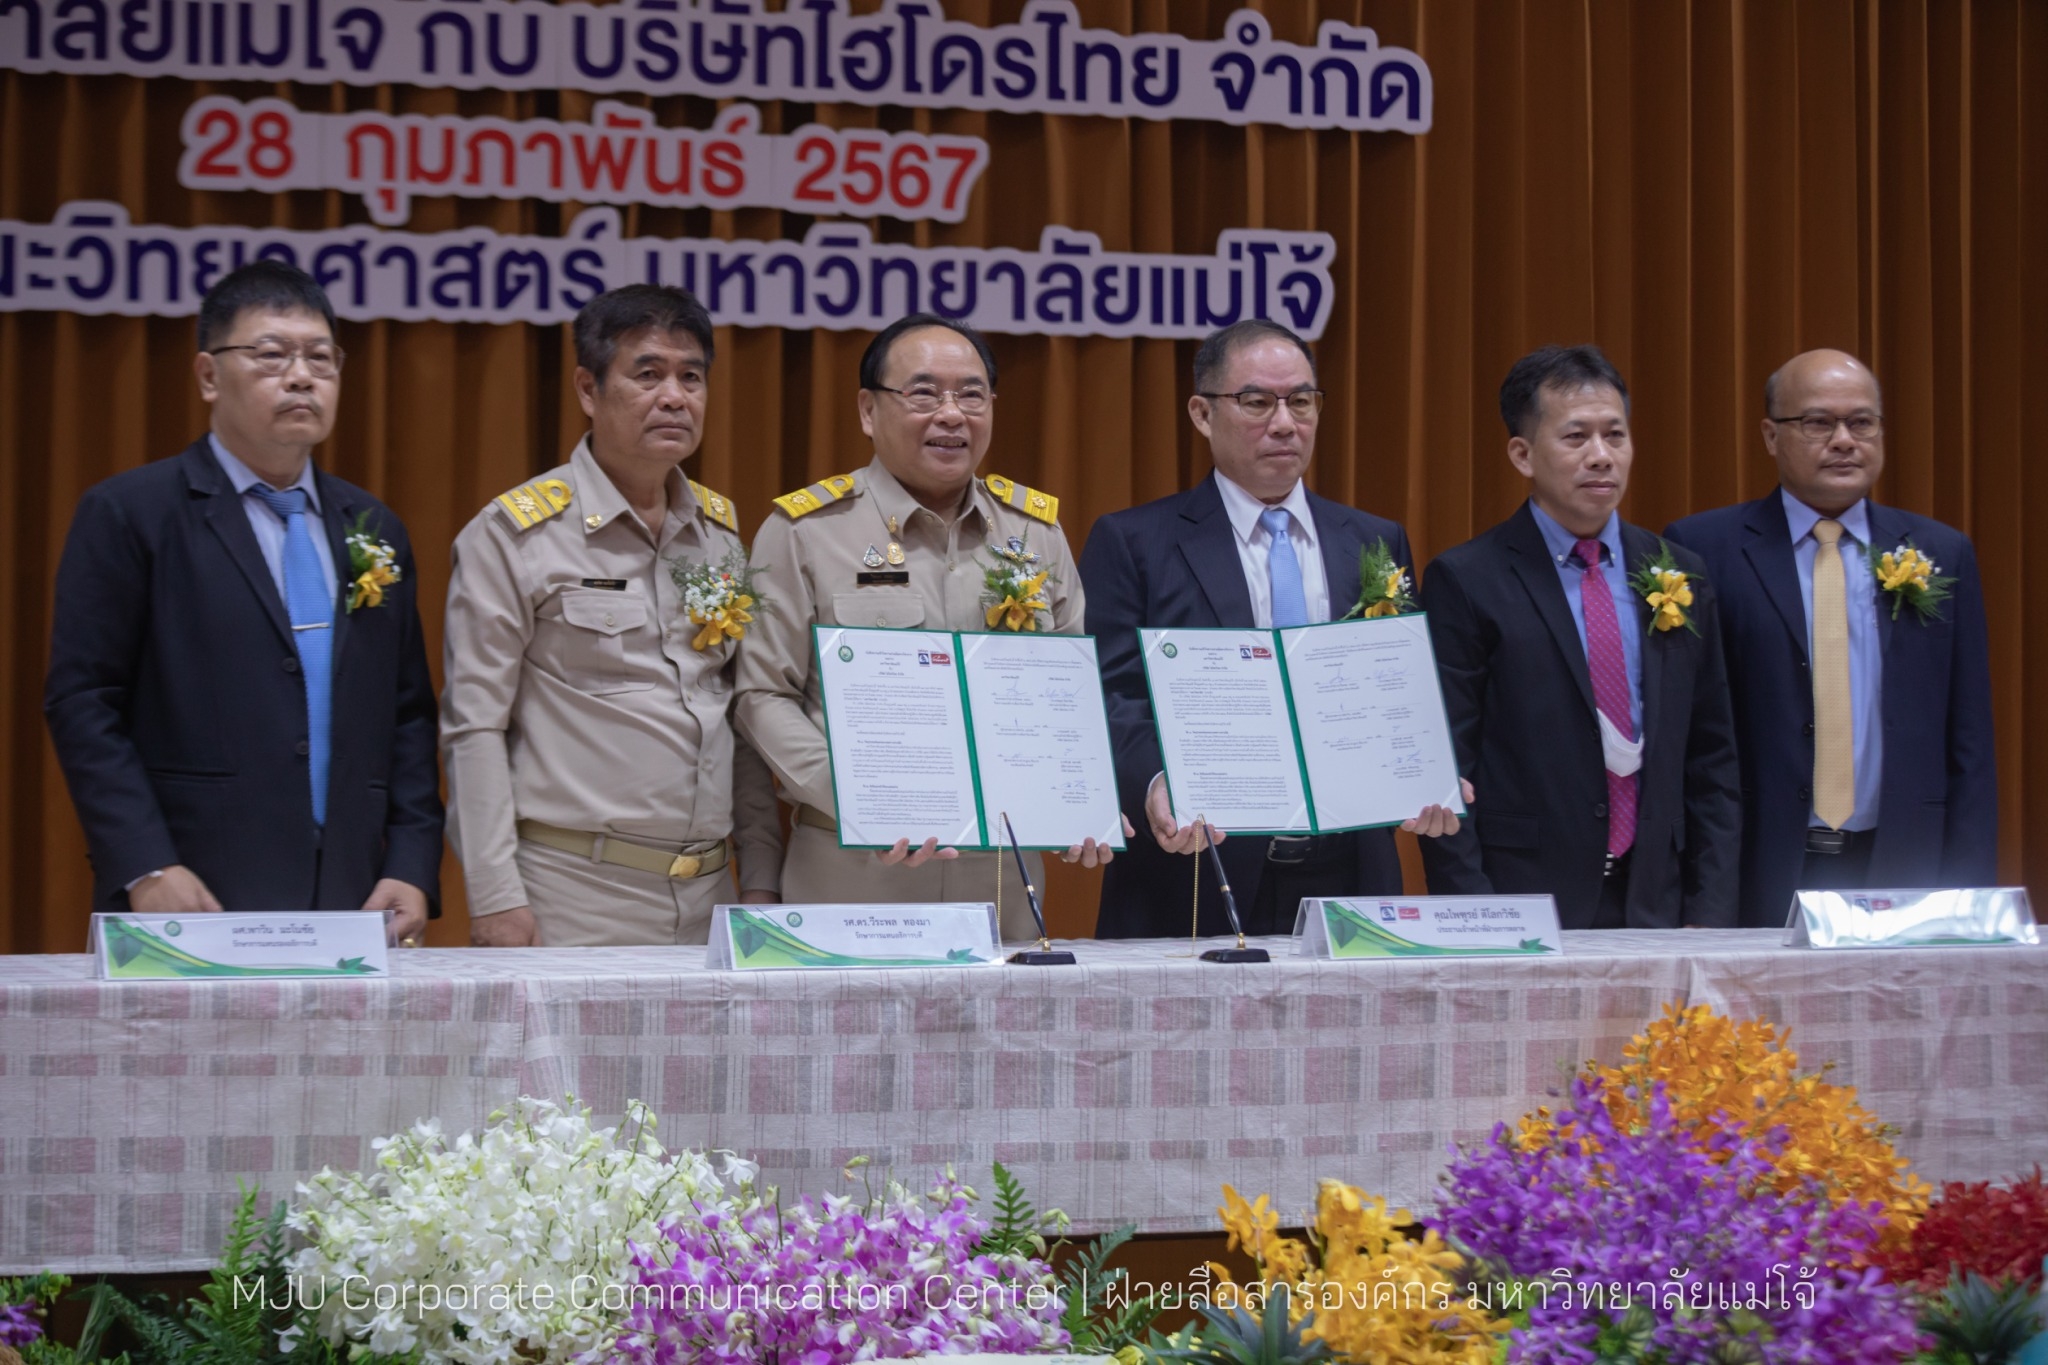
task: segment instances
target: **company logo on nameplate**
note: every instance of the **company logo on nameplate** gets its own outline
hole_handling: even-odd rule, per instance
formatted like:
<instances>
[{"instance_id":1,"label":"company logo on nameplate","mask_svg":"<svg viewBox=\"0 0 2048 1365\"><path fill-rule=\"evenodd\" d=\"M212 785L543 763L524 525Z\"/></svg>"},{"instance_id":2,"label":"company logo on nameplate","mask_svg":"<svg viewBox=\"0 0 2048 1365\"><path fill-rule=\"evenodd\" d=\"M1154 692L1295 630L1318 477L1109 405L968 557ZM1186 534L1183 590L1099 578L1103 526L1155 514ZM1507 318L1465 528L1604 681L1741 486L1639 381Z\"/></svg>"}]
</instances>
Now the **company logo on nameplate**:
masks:
<instances>
[{"instance_id":1,"label":"company logo on nameplate","mask_svg":"<svg viewBox=\"0 0 2048 1365\"><path fill-rule=\"evenodd\" d=\"M723 905L714 908L706 965L715 970L835 970L981 967L1002 963L994 906L990 903L912 904Z\"/></svg>"},{"instance_id":2,"label":"company logo on nameplate","mask_svg":"<svg viewBox=\"0 0 2048 1365\"><path fill-rule=\"evenodd\" d=\"M1555 902L1549 895L1304 899L1296 924L1301 956L1337 959L1486 956L1556 956L1563 952Z\"/></svg>"}]
</instances>

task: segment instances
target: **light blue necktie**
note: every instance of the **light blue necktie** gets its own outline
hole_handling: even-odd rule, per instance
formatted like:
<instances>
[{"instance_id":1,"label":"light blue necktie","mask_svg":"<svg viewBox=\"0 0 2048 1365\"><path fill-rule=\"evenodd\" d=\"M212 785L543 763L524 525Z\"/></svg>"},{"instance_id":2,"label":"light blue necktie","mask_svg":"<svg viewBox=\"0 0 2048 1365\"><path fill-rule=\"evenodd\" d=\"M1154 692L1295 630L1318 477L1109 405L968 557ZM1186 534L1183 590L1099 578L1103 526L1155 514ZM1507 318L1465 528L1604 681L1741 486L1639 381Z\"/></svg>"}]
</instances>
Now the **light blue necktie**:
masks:
<instances>
[{"instance_id":1,"label":"light blue necktie","mask_svg":"<svg viewBox=\"0 0 2048 1365\"><path fill-rule=\"evenodd\" d=\"M1269 532L1268 566L1273 628L1281 629L1307 625L1309 620L1300 564L1288 535L1289 513L1283 508L1268 508L1260 513L1260 523Z\"/></svg>"},{"instance_id":2,"label":"light blue necktie","mask_svg":"<svg viewBox=\"0 0 2048 1365\"><path fill-rule=\"evenodd\" d=\"M333 619L334 606L308 524L308 497L304 489L277 490L259 484L252 489L284 523L286 535L283 559L284 593L305 684L308 726L308 747L312 810L315 824L324 826L330 761Z\"/></svg>"}]
</instances>

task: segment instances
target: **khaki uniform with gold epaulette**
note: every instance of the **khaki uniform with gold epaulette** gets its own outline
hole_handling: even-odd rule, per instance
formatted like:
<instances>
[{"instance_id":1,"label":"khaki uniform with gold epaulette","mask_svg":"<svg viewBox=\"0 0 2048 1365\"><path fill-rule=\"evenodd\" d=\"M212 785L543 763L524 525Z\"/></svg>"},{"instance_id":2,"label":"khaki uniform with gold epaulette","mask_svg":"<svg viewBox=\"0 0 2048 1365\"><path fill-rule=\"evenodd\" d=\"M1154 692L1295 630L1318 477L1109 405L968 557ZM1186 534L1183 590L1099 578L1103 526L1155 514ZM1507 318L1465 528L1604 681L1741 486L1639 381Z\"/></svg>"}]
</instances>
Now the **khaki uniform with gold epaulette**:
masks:
<instances>
[{"instance_id":1,"label":"khaki uniform with gold epaulette","mask_svg":"<svg viewBox=\"0 0 2048 1365\"><path fill-rule=\"evenodd\" d=\"M1050 573L1045 592L1052 610L1040 614L1039 630L1079 634L1084 616L1080 576L1057 518L1058 499L993 474L974 481L963 512L951 522L921 506L877 460L856 474L838 475L774 500L777 508L757 535L753 559L770 611L741 644L735 715L742 735L759 751L782 781L784 798L799 803L784 865L783 895L790 902L914 902L993 900L998 866L1003 873L1003 933L1010 940L1035 936L1014 861L1009 854L969 853L916 868L881 864L871 850L839 848L820 688L813 666L812 624L975 631L987 629L982 585L992 546L1021 541ZM1035 883L1044 886L1037 854L1027 854Z\"/></svg>"},{"instance_id":2,"label":"khaki uniform with gold epaulette","mask_svg":"<svg viewBox=\"0 0 2048 1365\"><path fill-rule=\"evenodd\" d=\"M736 854L744 888L771 892L779 885L782 850L772 779L758 755L736 739L729 720L736 646L730 639L696 650L700 629L683 611L670 563L719 563L742 548L731 501L674 471L669 478L667 519L653 534L593 459L586 440L563 466L490 502L457 537L448 595L441 738L448 785L449 838L463 865L472 916L531 905L545 945L703 943L713 904L735 900L729 852Z\"/></svg>"}]
</instances>

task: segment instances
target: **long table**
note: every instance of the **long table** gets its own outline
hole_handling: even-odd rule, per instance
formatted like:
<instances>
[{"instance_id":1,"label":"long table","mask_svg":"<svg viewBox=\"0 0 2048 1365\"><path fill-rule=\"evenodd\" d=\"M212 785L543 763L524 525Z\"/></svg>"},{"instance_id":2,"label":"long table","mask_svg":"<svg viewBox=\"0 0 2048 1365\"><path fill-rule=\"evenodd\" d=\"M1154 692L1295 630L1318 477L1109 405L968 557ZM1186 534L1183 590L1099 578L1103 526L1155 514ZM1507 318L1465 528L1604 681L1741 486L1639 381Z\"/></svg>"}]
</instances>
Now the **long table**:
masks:
<instances>
[{"instance_id":1,"label":"long table","mask_svg":"<svg viewBox=\"0 0 2048 1365\"><path fill-rule=\"evenodd\" d=\"M1083 1233L1131 1221L1147 1232L1214 1231L1221 1186L1270 1195L1291 1216L1308 1207L1320 1177L1337 1175L1413 1209L1427 1207L1449 1149L1548 1101L1577 1061L1609 1060L1668 1003L1697 1003L1789 1024L1802 1061L1858 1088L1927 1180L2005 1178L2048 1160L2048 962L2039 949L1793 952L1768 931L1567 932L1561 958L1315 962L1273 939L1271 965L1218 966L1193 960L1186 942L1074 943L1079 968L709 973L700 949L419 950L396 955L389 980L98 983L85 956L0 957L0 1271L155 1272L211 1265L242 1182L279 1198L321 1166L367 1167L374 1139L435 1116L452 1135L522 1095L575 1096L612 1118L634 1097L653 1105L665 1144L729 1148L755 1158L786 1195L842 1188L841 1166L860 1153L914 1185L948 1162L985 1191L992 1159L1016 1169L1042 1208L1063 1208Z\"/></svg>"}]
</instances>

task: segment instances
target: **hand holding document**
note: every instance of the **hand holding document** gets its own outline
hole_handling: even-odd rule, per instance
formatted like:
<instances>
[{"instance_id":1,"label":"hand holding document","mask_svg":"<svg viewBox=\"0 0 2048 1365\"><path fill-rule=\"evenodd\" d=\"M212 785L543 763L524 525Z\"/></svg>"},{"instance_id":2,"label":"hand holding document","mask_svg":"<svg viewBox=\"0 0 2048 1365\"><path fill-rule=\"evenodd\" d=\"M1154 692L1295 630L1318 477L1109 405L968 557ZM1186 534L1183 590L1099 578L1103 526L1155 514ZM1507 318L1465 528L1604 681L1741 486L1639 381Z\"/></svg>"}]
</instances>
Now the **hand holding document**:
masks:
<instances>
[{"instance_id":1,"label":"hand holding document","mask_svg":"<svg viewBox=\"0 0 2048 1365\"><path fill-rule=\"evenodd\" d=\"M1420 614L1341 622L1284 630L1141 630L1140 635L1175 821L1199 811L1224 830L1268 834L1323 833L1415 822L1421 833L1443 833L1465 806L1426 624Z\"/></svg>"}]
</instances>

